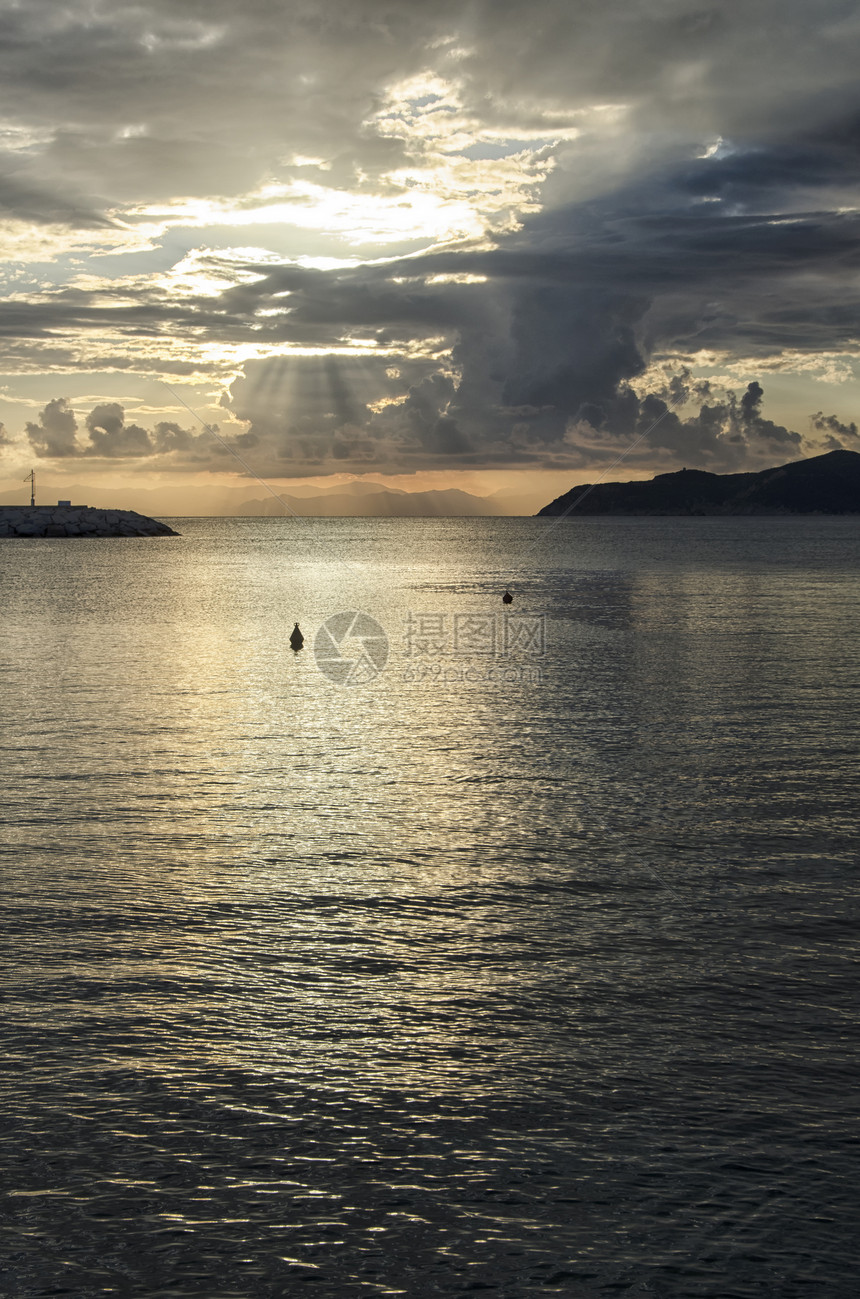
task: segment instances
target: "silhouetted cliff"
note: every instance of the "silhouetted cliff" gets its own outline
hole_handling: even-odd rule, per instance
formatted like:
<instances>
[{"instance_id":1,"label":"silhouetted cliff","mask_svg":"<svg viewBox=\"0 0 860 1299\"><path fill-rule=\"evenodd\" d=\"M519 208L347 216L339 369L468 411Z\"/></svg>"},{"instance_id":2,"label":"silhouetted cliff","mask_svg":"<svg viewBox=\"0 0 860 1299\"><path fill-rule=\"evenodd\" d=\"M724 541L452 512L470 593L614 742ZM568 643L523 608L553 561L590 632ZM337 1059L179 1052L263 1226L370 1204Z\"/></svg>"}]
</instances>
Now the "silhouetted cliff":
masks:
<instances>
[{"instance_id":1,"label":"silhouetted cliff","mask_svg":"<svg viewBox=\"0 0 860 1299\"><path fill-rule=\"evenodd\" d=\"M650 481L578 485L539 511L540 516L563 515L575 501L572 515L704 515L829 514L860 513L860 452L836 450L816 457L757 472L722 475L688 469L657 475Z\"/></svg>"}]
</instances>

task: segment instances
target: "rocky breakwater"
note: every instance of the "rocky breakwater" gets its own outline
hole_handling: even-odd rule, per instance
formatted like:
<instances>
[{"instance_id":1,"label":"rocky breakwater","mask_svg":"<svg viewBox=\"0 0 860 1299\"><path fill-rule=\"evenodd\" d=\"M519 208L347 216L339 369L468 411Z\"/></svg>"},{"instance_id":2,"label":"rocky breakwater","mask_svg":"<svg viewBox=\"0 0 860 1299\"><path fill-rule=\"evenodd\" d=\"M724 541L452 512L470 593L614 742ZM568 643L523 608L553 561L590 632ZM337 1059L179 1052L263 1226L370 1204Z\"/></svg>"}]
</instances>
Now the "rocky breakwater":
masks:
<instances>
[{"instance_id":1,"label":"rocky breakwater","mask_svg":"<svg viewBox=\"0 0 860 1299\"><path fill-rule=\"evenodd\" d=\"M132 511L99 509L83 506L9 506L0 508L0 538L67 537L129 537L178 536L168 525Z\"/></svg>"}]
</instances>

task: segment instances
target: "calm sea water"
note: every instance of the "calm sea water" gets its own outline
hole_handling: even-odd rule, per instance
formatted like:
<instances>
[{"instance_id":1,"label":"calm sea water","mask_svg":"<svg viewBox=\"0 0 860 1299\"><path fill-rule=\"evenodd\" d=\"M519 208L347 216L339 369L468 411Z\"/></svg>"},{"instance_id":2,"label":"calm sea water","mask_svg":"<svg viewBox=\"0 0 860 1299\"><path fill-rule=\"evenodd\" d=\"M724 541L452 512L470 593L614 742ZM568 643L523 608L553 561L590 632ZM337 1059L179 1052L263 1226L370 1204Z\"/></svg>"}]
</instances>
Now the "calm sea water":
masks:
<instances>
[{"instance_id":1,"label":"calm sea water","mask_svg":"<svg viewBox=\"0 0 860 1299\"><path fill-rule=\"evenodd\" d=\"M857 954L859 526L855 519L636 520L180 520L180 539L0 542L1 854L7 994L0 1174L6 1188L3 1295L452 1296L483 1290L502 1296L855 1296L857 1291ZM295 620L307 638L299 654L287 642Z\"/></svg>"}]
</instances>

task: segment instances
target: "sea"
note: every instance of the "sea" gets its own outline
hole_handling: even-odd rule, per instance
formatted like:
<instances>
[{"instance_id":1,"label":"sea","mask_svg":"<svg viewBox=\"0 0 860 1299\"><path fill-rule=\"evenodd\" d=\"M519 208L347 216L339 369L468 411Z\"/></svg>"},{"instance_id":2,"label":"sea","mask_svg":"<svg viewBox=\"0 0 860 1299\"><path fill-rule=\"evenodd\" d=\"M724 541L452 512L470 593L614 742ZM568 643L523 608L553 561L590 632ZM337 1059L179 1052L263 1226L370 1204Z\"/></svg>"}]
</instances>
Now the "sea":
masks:
<instances>
[{"instance_id":1,"label":"sea","mask_svg":"<svg viewBox=\"0 0 860 1299\"><path fill-rule=\"evenodd\" d=\"M208 1296L525 1296L853 1299L858 1292L858 952L860 519L848 517L570 519L169 519L181 536L150 539L36 539L0 542L0 858L5 995L0 1180L5 1190L0 1291L5 1296Z\"/></svg>"}]
</instances>

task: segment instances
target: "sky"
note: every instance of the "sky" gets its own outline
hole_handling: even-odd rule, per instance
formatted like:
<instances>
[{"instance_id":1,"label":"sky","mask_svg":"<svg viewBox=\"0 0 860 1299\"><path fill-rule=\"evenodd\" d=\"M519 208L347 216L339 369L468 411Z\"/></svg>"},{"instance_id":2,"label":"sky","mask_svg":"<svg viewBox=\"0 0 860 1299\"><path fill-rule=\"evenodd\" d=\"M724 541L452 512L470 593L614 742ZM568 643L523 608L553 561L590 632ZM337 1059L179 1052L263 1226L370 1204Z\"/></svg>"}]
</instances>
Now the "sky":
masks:
<instances>
[{"instance_id":1,"label":"sky","mask_svg":"<svg viewBox=\"0 0 860 1299\"><path fill-rule=\"evenodd\" d=\"M528 490L552 498L576 482L644 477L686 466L725 472L762 468L841 447L860 450L860 76L860 10L843 0L757 0L704 4L686 0L475 0L348 0L183 0L0 0L0 237L4 251L0 305L0 494L17 488L32 468L51 493L67 484L219 491L262 496L254 476L271 483L344 483L358 476L409 489Z\"/></svg>"}]
</instances>

